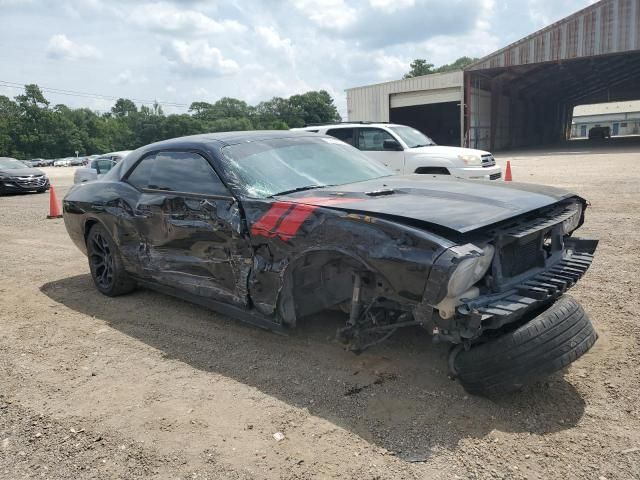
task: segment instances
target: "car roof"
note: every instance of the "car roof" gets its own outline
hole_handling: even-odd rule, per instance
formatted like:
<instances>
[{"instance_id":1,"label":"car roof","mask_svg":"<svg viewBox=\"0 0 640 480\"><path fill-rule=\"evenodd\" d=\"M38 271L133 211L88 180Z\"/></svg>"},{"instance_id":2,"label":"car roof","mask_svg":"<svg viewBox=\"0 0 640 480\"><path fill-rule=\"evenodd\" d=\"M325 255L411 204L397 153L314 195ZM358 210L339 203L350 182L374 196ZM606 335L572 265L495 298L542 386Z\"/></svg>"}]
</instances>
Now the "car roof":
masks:
<instances>
[{"instance_id":1,"label":"car roof","mask_svg":"<svg viewBox=\"0 0 640 480\"><path fill-rule=\"evenodd\" d=\"M224 132L208 133L175 138L154 143L142 148L147 149L170 148L176 146L182 147L186 144L201 145L207 144L230 145L246 142L257 141L272 139L309 136L317 137L306 131L300 131L296 132L289 130L263 130L261 131L242 131Z\"/></svg>"},{"instance_id":2,"label":"car roof","mask_svg":"<svg viewBox=\"0 0 640 480\"><path fill-rule=\"evenodd\" d=\"M294 131L305 131L332 128L330 129L347 128L353 128L357 127L361 128L372 127L394 127L403 126L403 125L391 123L381 122L359 122L356 121L352 122L348 122L332 124L327 124L309 125L301 128L291 129Z\"/></svg>"},{"instance_id":3,"label":"car roof","mask_svg":"<svg viewBox=\"0 0 640 480\"><path fill-rule=\"evenodd\" d=\"M127 155L133 151L131 150L127 150L125 151L121 151L111 152L100 155L97 156L99 157L116 156L120 156Z\"/></svg>"},{"instance_id":4,"label":"car roof","mask_svg":"<svg viewBox=\"0 0 640 480\"><path fill-rule=\"evenodd\" d=\"M318 138L321 134L305 131L275 130L261 130L259 131L240 131L208 133L174 138L157 142L141 147L130 154L123 160L124 166L120 169L125 172L143 156L150 152L161 150L201 149L211 151L226 146L256 141L302 137Z\"/></svg>"}]
</instances>

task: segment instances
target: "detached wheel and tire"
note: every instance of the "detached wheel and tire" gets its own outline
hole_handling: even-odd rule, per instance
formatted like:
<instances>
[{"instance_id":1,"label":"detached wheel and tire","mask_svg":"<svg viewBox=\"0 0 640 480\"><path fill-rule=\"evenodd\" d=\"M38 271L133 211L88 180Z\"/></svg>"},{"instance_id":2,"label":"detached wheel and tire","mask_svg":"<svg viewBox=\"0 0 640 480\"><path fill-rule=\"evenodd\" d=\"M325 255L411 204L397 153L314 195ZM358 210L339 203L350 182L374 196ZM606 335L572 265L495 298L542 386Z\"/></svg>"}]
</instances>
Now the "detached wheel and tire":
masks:
<instances>
[{"instance_id":1,"label":"detached wheel and tire","mask_svg":"<svg viewBox=\"0 0 640 480\"><path fill-rule=\"evenodd\" d=\"M467 351L461 350L453 360L453 367L459 381L469 393L484 396L516 391L526 384L566 367L585 353L593 346L598 337L589 318L579 303L570 296L563 296L549 308L517 329L493 340L476 346Z\"/></svg>"},{"instance_id":2,"label":"detached wheel and tire","mask_svg":"<svg viewBox=\"0 0 640 480\"><path fill-rule=\"evenodd\" d=\"M116 296L125 294L133 291L136 287L136 283L126 272L117 247L111 236L105 228L99 224L95 224L91 228L87 237L87 250L91 274L96 288L102 293L108 296Z\"/></svg>"}]
</instances>

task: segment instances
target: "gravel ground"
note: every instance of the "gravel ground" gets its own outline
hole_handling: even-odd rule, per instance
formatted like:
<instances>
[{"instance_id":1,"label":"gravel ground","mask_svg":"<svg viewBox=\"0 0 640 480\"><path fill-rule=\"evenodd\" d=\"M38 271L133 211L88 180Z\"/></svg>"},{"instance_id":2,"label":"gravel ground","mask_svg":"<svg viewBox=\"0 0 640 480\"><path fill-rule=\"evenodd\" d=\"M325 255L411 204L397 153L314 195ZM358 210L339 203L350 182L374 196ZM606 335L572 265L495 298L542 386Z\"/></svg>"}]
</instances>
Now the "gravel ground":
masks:
<instances>
[{"instance_id":1,"label":"gravel ground","mask_svg":"<svg viewBox=\"0 0 640 480\"><path fill-rule=\"evenodd\" d=\"M308 320L287 337L249 327L196 306L143 289L115 300L99 295L92 286L85 257L69 242L62 220L45 220L49 196L36 194L0 197L0 478L82 479L87 478L230 478L304 479L311 478L418 479L482 478L535 479L550 478L621 479L640 478L640 356L639 352L640 274L640 139L602 143L572 142L553 150L501 153L499 163L511 158L514 180L568 187L590 200L592 207L580 235L602 239L594 265L572 294L586 306L601 336L594 349L568 369L519 393L493 400L470 396L446 375L446 346L433 345L421 330L406 330L383 345L355 357L330 339L341 319L328 313ZM72 168L47 169L61 198L72 182ZM284 440L273 439L276 432L284 434Z\"/></svg>"}]
</instances>

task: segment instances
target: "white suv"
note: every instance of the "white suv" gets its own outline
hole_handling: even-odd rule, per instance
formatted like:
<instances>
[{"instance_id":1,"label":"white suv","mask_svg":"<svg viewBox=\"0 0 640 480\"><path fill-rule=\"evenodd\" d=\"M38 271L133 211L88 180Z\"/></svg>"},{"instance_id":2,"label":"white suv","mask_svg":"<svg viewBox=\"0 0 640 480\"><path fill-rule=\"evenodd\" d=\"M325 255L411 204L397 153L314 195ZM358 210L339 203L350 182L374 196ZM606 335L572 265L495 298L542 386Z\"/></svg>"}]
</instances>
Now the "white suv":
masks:
<instances>
[{"instance_id":1,"label":"white suv","mask_svg":"<svg viewBox=\"0 0 640 480\"><path fill-rule=\"evenodd\" d=\"M332 136L352 145L362 151L368 156L384 164L397 174L444 174L466 179L475 179L496 180L502 178L501 169L490 152L472 149L437 145L428 137L414 128L398 124L382 123L352 122L348 123L319 125L293 129L320 133Z\"/></svg>"}]
</instances>

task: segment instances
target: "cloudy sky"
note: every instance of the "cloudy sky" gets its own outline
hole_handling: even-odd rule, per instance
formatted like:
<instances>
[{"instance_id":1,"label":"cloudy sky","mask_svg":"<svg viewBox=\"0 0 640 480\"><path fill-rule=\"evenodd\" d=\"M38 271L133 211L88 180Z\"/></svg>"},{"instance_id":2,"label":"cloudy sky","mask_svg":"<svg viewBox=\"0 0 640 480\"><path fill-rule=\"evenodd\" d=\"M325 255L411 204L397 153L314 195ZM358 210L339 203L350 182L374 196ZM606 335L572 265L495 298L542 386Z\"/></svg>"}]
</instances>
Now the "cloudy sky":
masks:
<instances>
[{"instance_id":1,"label":"cloudy sky","mask_svg":"<svg viewBox=\"0 0 640 480\"><path fill-rule=\"evenodd\" d=\"M590 0L211 0L168 0L159 2L139 0L0 0L0 85L0 94L15 96L19 91L5 85L36 83L46 88L150 101L154 99L176 105L165 105L165 112L185 112L192 101L214 101L224 96L240 98L252 104L276 96L287 96L313 89L326 89L333 95L343 117L346 110L345 88L401 78L413 58L424 58L437 65L450 62L461 56L483 56L594 2ZM66 95L46 91L51 102L107 110L114 102L109 99Z\"/></svg>"}]
</instances>

